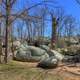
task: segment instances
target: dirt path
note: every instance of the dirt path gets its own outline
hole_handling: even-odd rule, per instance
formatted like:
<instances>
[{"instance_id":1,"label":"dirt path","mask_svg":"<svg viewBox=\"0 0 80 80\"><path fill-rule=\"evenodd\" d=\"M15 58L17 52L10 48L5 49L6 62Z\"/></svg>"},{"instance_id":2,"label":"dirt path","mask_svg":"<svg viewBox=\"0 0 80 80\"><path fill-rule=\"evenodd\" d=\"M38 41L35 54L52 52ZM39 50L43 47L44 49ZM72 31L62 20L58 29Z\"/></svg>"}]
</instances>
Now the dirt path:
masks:
<instances>
[{"instance_id":1,"label":"dirt path","mask_svg":"<svg viewBox=\"0 0 80 80\"><path fill-rule=\"evenodd\" d=\"M55 69L50 71L49 73L56 75L58 75L62 77L63 79L64 80L80 80L80 66L76 67L71 67L65 66L61 66Z\"/></svg>"}]
</instances>

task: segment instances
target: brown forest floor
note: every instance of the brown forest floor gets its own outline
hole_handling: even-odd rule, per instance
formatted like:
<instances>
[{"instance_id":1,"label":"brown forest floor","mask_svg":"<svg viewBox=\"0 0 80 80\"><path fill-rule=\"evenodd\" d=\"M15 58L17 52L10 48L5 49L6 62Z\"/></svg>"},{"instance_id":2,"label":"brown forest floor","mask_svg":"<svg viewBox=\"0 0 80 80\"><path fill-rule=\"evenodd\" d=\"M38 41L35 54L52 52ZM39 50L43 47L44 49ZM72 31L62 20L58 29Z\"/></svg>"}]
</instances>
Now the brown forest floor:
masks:
<instances>
[{"instance_id":1,"label":"brown forest floor","mask_svg":"<svg viewBox=\"0 0 80 80\"><path fill-rule=\"evenodd\" d=\"M80 68L79 63L77 67L73 67L65 66L66 65L63 66L62 64L57 67L56 69L52 69L46 70L39 68L35 67L37 66L37 63L31 63L25 62L11 61L10 63L5 65L6 64L0 64L0 80L80 80Z\"/></svg>"}]
</instances>

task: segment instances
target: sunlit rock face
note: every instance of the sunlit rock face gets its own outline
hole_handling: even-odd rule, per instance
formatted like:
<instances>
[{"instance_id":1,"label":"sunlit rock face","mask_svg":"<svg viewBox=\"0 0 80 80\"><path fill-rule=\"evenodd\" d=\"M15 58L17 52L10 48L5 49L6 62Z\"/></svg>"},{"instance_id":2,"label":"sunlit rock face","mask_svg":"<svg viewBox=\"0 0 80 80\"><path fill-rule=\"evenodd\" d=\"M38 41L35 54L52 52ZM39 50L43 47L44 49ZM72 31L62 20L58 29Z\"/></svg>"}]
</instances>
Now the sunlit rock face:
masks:
<instances>
[{"instance_id":1,"label":"sunlit rock face","mask_svg":"<svg viewBox=\"0 0 80 80\"><path fill-rule=\"evenodd\" d=\"M63 55L58 52L54 50L51 50L51 51L58 60L62 61L64 57L64 55Z\"/></svg>"},{"instance_id":2,"label":"sunlit rock face","mask_svg":"<svg viewBox=\"0 0 80 80\"><path fill-rule=\"evenodd\" d=\"M15 57L17 60L24 61L28 61L32 62L39 61L43 60L49 57L49 56L46 52L46 51L37 47L31 46L26 46L26 47L23 45L21 45L18 49L15 55Z\"/></svg>"}]
</instances>

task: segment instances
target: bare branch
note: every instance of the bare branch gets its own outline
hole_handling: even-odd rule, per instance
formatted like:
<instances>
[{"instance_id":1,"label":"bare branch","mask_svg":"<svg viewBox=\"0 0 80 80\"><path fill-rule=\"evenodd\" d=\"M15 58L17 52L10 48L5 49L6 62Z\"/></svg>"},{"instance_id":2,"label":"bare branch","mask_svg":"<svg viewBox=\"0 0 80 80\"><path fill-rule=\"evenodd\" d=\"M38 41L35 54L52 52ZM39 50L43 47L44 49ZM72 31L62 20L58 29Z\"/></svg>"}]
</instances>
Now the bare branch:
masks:
<instances>
[{"instance_id":1,"label":"bare branch","mask_svg":"<svg viewBox=\"0 0 80 80\"><path fill-rule=\"evenodd\" d=\"M29 10L40 5L44 5L44 3L53 3L55 1L43 1L41 2L36 4L26 9Z\"/></svg>"},{"instance_id":2,"label":"bare branch","mask_svg":"<svg viewBox=\"0 0 80 80\"><path fill-rule=\"evenodd\" d=\"M2 3L5 4L6 4L6 1L2 0Z\"/></svg>"},{"instance_id":3,"label":"bare branch","mask_svg":"<svg viewBox=\"0 0 80 80\"><path fill-rule=\"evenodd\" d=\"M16 0L11 0L10 3L10 4L11 9L14 3L15 5Z\"/></svg>"},{"instance_id":4,"label":"bare branch","mask_svg":"<svg viewBox=\"0 0 80 80\"><path fill-rule=\"evenodd\" d=\"M17 1L15 0L11 0L10 3L10 5L12 5Z\"/></svg>"}]
</instances>

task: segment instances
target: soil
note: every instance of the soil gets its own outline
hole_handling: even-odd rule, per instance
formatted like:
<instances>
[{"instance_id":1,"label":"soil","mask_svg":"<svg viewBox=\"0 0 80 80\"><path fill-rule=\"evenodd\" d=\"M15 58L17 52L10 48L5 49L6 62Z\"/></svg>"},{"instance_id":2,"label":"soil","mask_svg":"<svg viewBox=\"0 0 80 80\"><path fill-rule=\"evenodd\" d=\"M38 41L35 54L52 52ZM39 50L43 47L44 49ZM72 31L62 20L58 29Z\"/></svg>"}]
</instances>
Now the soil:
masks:
<instances>
[{"instance_id":1,"label":"soil","mask_svg":"<svg viewBox=\"0 0 80 80\"><path fill-rule=\"evenodd\" d=\"M51 69L50 73L52 74L56 74L62 77L63 79L64 80L80 80L80 64L75 65L77 66L67 65L69 66L65 65L62 65L61 67L61 65L52 71Z\"/></svg>"}]
</instances>

